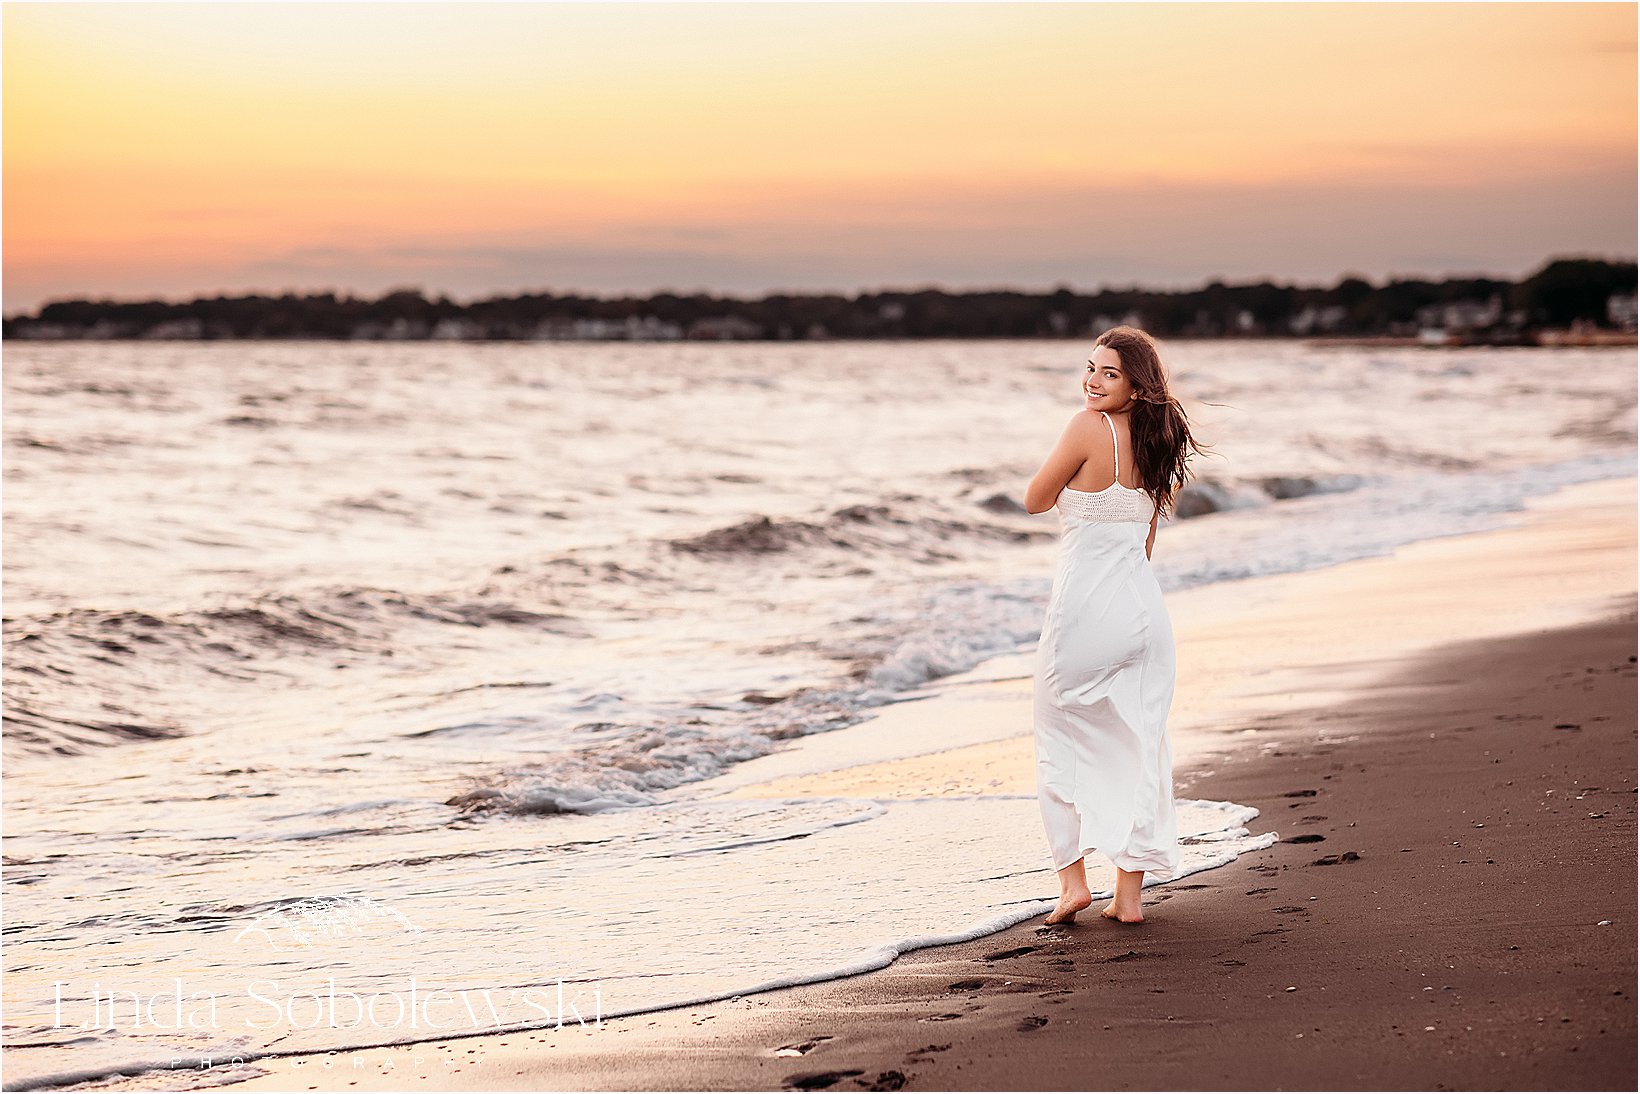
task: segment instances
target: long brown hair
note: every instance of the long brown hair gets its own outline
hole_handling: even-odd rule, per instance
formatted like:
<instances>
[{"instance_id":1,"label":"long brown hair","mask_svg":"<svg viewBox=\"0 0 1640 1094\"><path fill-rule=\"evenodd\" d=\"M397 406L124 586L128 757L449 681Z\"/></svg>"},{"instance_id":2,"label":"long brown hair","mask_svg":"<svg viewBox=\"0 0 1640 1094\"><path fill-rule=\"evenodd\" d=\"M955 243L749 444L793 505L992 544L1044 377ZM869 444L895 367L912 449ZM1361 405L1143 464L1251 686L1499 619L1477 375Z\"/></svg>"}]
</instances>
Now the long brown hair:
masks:
<instances>
[{"instance_id":1,"label":"long brown hair","mask_svg":"<svg viewBox=\"0 0 1640 1094\"><path fill-rule=\"evenodd\" d=\"M1107 346L1116 352L1137 399L1129 413L1133 459L1141 487L1154 499L1163 515L1169 515L1175 494L1193 475L1189 468L1190 450L1205 454L1206 449L1197 443L1182 405L1170 394L1166 370L1154 339L1141 329L1123 325L1108 329L1095 338L1094 347Z\"/></svg>"}]
</instances>

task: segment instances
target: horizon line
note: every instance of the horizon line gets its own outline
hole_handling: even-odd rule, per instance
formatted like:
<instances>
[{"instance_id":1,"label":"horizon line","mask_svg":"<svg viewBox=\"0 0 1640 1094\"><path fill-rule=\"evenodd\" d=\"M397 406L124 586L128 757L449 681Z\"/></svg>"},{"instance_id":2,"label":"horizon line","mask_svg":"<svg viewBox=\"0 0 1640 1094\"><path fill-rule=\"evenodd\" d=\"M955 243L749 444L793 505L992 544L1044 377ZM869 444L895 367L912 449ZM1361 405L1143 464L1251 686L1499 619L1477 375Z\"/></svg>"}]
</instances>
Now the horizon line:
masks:
<instances>
[{"instance_id":1,"label":"horizon line","mask_svg":"<svg viewBox=\"0 0 1640 1094\"><path fill-rule=\"evenodd\" d=\"M608 302L633 299L650 299L663 295L754 302L780 295L793 298L835 296L856 299L867 296L940 292L952 295L1007 293L1048 296L1063 290L1082 296L1096 296L1111 293L1179 294L1199 291L1215 284L1230 288L1270 285L1279 288L1333 290L1345 281L1360 280L1375 289L1410 281L1499 280L1517 284L1552 264L1564 261L1598 261L1613 265L1640 263L1640 255L1608 255L1583 252L1553 255L1535 265L1531 273L1508 275L1474 271L1448 272L1439 275L1388 273L1380 283L1364 273L1344 270L1328 283L1300 284L1296 278L1285 282L1273 275L1231 280L1216 275L1198 281L1193 287L1142 286L1136 282L1126 287L1105 283L1089 290L1061 280L1046 288L1027 288L1017 284L962 287L934 282L908 286L880 285L876 288L787 290L776 287L752 294L699 287L686 289L664 286L645 291L625 290L614 292L538 287L499 290L462 300L449 293L410 283L388 286L375 295L334 285L303 289L288 286L278 290L198 290L188 296L159 294L137 298L94 294L55 296L38 304L32 310L4 314L5 320L35 317L46 307L55 304L80 303L121 305L155 303L176 306L216 299L319 297L327 295L358 300L377 300L401 292L413 292L429 300L443 299L462 308L490 301L537 295L578 298Z\"/></svg>"}]
</instances>

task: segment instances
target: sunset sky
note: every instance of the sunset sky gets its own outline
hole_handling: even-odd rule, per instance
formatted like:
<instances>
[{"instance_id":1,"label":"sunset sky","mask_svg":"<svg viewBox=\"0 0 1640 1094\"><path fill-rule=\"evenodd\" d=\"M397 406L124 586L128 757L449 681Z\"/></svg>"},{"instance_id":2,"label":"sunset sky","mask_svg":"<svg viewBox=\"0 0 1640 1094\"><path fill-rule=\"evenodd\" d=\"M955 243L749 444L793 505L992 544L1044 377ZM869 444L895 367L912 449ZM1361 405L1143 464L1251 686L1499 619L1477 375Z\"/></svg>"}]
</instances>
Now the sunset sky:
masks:
<instances>
[{"instance_id":1,"label":"sunset sky","mask_svg":"<svg viewBox=\"0 0 1640 1094\"><path fill-rule=\"evenodd\" d=\"M464 300L501 291L863 291L888 287L1195 287L1215 277L1331 284L1341 275L1523 275L1556 254L1633 258L1636 238L1636 8L1635 4L5 4L3 10L4 311L13 315L65 295L174 298L224 291L379 291L408 284Z\"/></svg>"}]
</instances>

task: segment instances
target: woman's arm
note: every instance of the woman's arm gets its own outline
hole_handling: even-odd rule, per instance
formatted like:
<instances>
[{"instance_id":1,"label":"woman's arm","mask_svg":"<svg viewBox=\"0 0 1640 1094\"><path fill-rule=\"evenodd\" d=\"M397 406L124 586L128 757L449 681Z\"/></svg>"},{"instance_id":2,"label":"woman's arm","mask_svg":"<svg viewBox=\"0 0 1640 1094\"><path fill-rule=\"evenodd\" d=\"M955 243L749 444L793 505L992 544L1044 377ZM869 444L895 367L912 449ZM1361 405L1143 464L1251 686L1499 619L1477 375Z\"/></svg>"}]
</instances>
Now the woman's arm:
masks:
<instances>
[{"instance_id":1,"label":"woman's arm","mask_svg":"<svg viewBox=\"0 0 1640 1094\"><path fill-rule=\"evenodd\" d=\"M1085 453L1090 450L1095 422L1091 411L1078 411L1066 426L1055 446L1027 487L1024 499L1024 507L1028 513L1035 514L1045 512L1053 507L1060 492L1085 462Z\"/></svg>"},{"instance_id":2,"label":"woman's arm","mask_svg":"<svg viewBox=\"0 0 1640 1094\"><path fill-rule=\"evenodd\" d=\"M1157 528L1159 517L1159 507L1154 511L1150 524L1150 529L1145 542L1145 550L1148 561L1151 558L1152 550Z\"/></svg>"}]
</instances>

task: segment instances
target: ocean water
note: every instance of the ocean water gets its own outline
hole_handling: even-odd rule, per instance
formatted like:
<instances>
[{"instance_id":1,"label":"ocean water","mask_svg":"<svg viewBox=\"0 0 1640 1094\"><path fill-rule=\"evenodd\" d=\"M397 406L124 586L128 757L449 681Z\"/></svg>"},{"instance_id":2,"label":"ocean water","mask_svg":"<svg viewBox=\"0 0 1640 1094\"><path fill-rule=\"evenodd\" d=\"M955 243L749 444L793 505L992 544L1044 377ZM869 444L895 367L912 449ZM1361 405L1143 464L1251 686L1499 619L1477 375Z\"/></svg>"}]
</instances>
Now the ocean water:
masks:
<instances>
[{"instance_id":1,"label":"ocean water","mask_svg":"<svg viewBox=\"0 0 1640 1094\"><path fill-rule=\"evenodd\" d=\"M1035 914L1056 891L1032 798L721 800L691 789L741 762L846 726L989 657L1032 648L1051 584L1058 514L1025 515L1017 498L1080 398L1081 342L768 344L140 344L8 345L5 372L5 1025L7 1085L170 1061L423 1039L457 1031L608 1017L877 967L908 947L979 935ZM1416 540L1486 528L1530 496L1568 483L1634 474L1636 373L1633 349L1369 349L1271 340L1164 344L1175 389L1215 456L1196 461L1195 515L1159 529L1155 564L1165 590L1332 564ZM1267 838L1246 834L1253 811L1232 803L1182 802L1187 870L1208 869ZM350 1025L355 995L380 1006Z\"/></svg>"}]
</instances>

